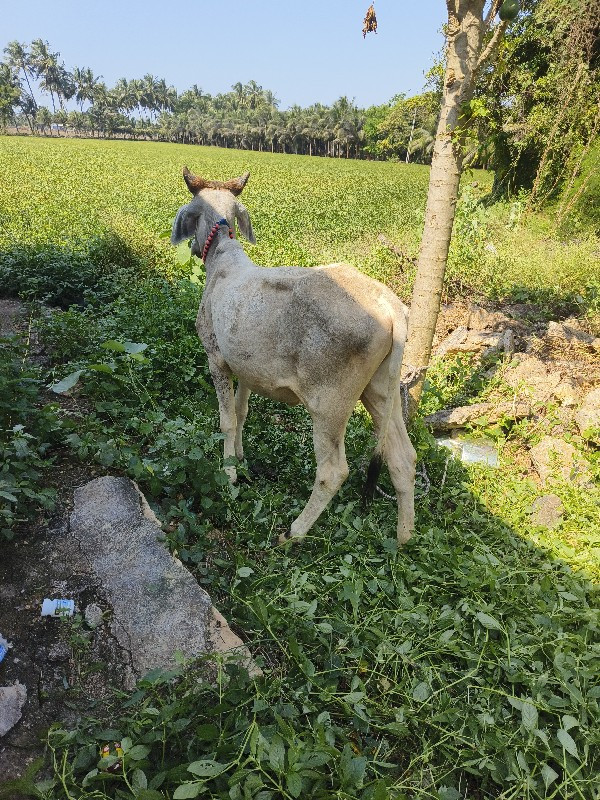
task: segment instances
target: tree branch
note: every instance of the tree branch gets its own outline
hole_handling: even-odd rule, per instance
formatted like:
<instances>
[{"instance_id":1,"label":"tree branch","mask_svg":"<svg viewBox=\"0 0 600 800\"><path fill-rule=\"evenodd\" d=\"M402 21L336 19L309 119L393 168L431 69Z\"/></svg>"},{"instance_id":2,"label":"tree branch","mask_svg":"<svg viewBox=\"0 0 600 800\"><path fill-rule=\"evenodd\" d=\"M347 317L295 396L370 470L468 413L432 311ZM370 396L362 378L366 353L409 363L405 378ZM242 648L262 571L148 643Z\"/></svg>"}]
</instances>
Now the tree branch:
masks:
<instances>
[{"instance_id":1,"label":"tree branch","mask_svg":"<svg viewBox=\"0 0 600 800\"><path fill-rule=\"evenodd\" d=\"M485 18L484 22L486 29L490 28L494 18L498 12L503 0L493 0L489 11Z\"/></svg>"},{"instance_id":2,"label":"tree branch","mask_svg":"<svg viewBox=\"0 0 600 800\"><path fill-rule=\"evenodd\" d=\"M500 22L494 30L491 38L478 60L474 70L474 78L476 78L480 70L491 57L497 48L502 37L509 23L508 19Z\"/></svg>"}]
</instances>

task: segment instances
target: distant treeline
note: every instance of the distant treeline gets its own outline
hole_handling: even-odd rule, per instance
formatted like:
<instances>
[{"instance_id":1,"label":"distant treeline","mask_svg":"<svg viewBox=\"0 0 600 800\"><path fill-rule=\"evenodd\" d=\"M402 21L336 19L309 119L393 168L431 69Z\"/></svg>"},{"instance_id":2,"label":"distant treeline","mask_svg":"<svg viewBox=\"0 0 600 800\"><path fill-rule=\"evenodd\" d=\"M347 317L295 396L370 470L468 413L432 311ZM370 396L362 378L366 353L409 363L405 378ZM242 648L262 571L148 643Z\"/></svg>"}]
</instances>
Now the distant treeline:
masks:
<instances>
[{"instance_id":1,"label":"distant treeline","mask_svg":"<svg viewBox=\"0 0 600 800\"><path fill-rule=\"evenodd\" d=\"M211 95L196 85L180 94L162 78L148 74L139 80L122 78L111 88L89 68L68 69L47 42L37 38L29 46L13 40L4 49L5 58L0 67L0 120L5 128L9 125L36 133L60 135L65 131L75 135L140 138L277 152L338 157L398 158L427 162L430 158L441 93L430 91L408 100L400 96L383 106L362 110L344 96L329 106L318 104L305 108L296 105L282 112L274 93L252 81L234 84L230 92ZM43 106L35 99L40 96L48 99Z\"/></svg>"}]
</instances>

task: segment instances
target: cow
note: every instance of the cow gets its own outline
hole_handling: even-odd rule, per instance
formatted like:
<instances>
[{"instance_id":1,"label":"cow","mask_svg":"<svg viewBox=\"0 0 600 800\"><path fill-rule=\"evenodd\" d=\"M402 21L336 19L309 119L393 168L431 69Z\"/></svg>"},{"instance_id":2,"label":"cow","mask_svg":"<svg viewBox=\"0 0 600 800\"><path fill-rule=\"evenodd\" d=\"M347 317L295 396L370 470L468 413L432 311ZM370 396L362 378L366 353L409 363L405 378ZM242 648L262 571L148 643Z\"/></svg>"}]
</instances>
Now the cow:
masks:
<instances>
[{"instance_id":1,"label":"cow","mask_svg":"<svg viewBox=\"0 0 600 800\"><path fill-rule=\"evenodd\" d=\"M408 309L390 289L344 262L315 267L261 267L249 259L235 235L235 224L251 244L255 239L248 211L238 199L249 177L249 173L228 181L204 180L184 168L183 178L194 199L178 210L172 227L171 244L192 238L192 253L203 260L207 279L195 325L204 347L218 400L225 458L244 459L242 436L251 392L292 405L303 404L312 419L316 477L309 500L288 531L279 537L279 542L302 540L349 475L344 440L347 422L360 399L373 419L377 442L365 483L365 496L372 495L383 459L387 464L398 502L397 538L400 545L408 541L414 528L414 484L416 455L403 422L400 373L407 330ZM236 467L224 467L231 483L237 481Z\"/></svg>"}]
</instances>

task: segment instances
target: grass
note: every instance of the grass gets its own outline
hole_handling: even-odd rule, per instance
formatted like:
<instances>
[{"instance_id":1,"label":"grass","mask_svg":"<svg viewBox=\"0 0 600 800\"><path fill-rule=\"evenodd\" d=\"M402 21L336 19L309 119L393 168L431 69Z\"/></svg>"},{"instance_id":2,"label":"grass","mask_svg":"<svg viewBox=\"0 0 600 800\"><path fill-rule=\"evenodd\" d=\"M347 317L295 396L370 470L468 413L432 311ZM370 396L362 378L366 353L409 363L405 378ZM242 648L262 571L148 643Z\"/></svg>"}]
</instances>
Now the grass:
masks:
<instances>
[{"instance_id":1,"label":"grass","mask_svg":"<svg viewBox=\"0 0 600 800\"><path fill-rule=\"evenodd\" d=\"M40 326L52 353L48 383L81 369L79 388L88 408L74 423L65 415L53 429L64 453L136 478L164 521L170 546L194 573L237 630L242 631L266 676L255 681L233 666L221 665L214 681L207 681L201 663L147 676L132 694L118 696L108 721L100 708L69 731L56 725L47 735L51 777L20 790L48 800L71 798L170 798L410 800L598 798L600 708L597 581L600 577L599 489L556 484L566 509L564 521L554 532L532 526L529 511L541 490L519 472L513 450L542 435L526 423L495 430L502 468L466 467L448 458L419 424L411 434L432 487L417 486L417 535L399 552L395 539L395 508L380 497L367 514L359 508L360 466L372 447L371 430L359 410L351 419L346 440L351 476L301 547L272 547L273 537L292 521L309 495L314 467L309 421L304 411L252 397L245 448L258 473L241 466L252 481L230 488L223 473L215 396L192 322L203 286L159 236L186 198L178 173L183 162L213 178L252 170L244 200L251 213L258 244L248 252L261 264L315 263L344 257L407 292L411 276L397 277L398 260L375 241L380 231L414 255L422 221L427 175L423 167L333 161L141 143L0 139L8 176L1 196L0 272L7 287L31 299L48 298L68 309ZM475 188L467 186L460 207L449 275L450 292L542 300L546 314L558 303L593 303L594 269L593 238L560 247L542 217L520 220L518 205L482 209ZM453 396L471 400L486 390L486 376L459 362L431 371L425 405L430 412ZM598 476L598 455L587 448L591 471ZM99 748L110 741L112 750L101 759ZM523 241L535 265L528 271Z\"/></svg>"}]
</instances>

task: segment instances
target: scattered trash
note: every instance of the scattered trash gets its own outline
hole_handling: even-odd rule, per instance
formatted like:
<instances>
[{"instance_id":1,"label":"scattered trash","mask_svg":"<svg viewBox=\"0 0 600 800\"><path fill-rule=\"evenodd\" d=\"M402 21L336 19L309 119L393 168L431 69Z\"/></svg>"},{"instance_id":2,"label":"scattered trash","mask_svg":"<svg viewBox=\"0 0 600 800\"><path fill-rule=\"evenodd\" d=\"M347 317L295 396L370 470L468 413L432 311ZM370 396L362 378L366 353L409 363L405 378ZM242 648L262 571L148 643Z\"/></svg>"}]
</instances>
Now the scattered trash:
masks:
<instances>
[{"instance_id":1,"label":"scattered trash","mask_svg":"<svg viewBox=\"0 0 600 800\"><path fill-rule=\"evenodd\" d=\"M100 755L101 759L108 759L108 763L104 766L102 768L111 773L116 773L122 771L122 758L124 753L120 742L114 742L115 752L114 756L111 754L111 750L108 744L103 745L100 750Z\"/></svg>"},{"instance_id":2,"label":"scattered trash","mask_svg":"<svg viewBox=\"0 0 600 800\"><path fill-rule=\"evenodd\" d=\"M9 731L18 723L22 715L22 709L27 697L27 691L25 686L17 681L16 683L10 686L0 687L0 737L4 736Z\"/></svg>"},{"instance_id":3,"label":"scattered trash","mask_svg":"<svg viewBox=\"0 0 600 800\"><path fill-rule=\"evenodd\" d=\"M458 458L464 463L480 463L492 467L498 467L499 463L497 450L494 445L483 439L476 440L470 439L441 437L436 439L437 444L451 450L454 456Z\"/></svg>"},{"instance_id":4,"label":"scattered trash","mask_svg":"<svg viewBox=\"0 0 600 800\"><path fill-rule=\"evenodd\" d=\"M0 634L0 661L1 663L7 653L10 646L11 646Z\"/></svg>"},{"instance_id":5,"label":"scattered trash","mask_svg":"<svg viewBox=\"0 0 600 800\"><path fill-rule=\"evenodd\" d=\"M61 617L72 616L74 612L74 601L67 599L44 599L42 605L41 616L48 616Z\"/></svg>"}]
</instances>

